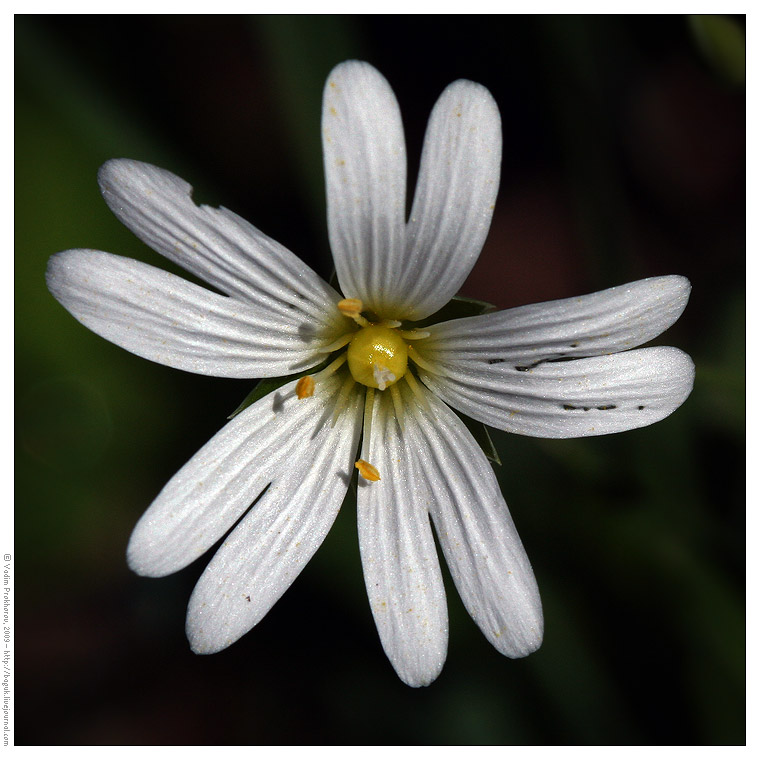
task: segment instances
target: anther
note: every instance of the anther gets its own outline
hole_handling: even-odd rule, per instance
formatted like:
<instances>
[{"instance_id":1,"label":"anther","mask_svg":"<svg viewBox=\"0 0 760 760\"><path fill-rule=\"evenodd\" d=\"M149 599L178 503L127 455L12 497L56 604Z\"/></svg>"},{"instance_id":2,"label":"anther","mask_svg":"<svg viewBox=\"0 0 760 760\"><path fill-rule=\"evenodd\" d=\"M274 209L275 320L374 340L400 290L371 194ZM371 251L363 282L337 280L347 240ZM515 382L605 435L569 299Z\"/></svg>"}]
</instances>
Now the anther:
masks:
<instances>
[{"instance_id":1,"label":"anther","mask_svg":"<svg viewBox=\"0 0 760 760\"><path fill-rule=\"evenodd\" d=\"M361 299L353 298L346 298L338 302L337 307L343 315L352 319L358 324L363 327L369 324L367 320L360 315L363 309L363 303Z\"/></svg>"},{"instance_id":2,"label":"anther","mask_svg":"<svg viewBox=\"0 0 760 760\"><path fill-rule=\"evenodd\" d=\"M315 385L313 378L307 375L299 379L296 385L296 392L297 396L300 400L313 396Z\"/></svg>"},{"instance_id":3,"label":"anther","mask_svg":"<svg viewBox=\"0 0 760 760\"><path fill-rule=\"evenodd\" d=\"M366 480L375 482L381 480L378 470L372 465L364 460L360 460L356 461L355 466L361 476Z\"/></svg>"},{"instance_id":4,"label":"anther","mask_svg":"<svg viewBox=\"0 0 760 760\"><path fill-rule=\"evenodd\" d=\"M352 317L358 314L360 314L363 308L363 303L360 299L352 298L346 298L338 302L337 307L345 316Z\"/></svg>"}]
</instances>

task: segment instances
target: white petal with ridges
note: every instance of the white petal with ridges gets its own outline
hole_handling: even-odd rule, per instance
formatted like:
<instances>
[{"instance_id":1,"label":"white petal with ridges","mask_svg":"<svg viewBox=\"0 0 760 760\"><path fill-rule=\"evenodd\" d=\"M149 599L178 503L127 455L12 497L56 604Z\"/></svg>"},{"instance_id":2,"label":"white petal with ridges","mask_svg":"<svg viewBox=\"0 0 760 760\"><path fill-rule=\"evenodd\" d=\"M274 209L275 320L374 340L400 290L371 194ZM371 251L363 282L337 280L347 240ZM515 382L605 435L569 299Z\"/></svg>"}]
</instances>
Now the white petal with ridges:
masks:
<instances>
[{"instance_id":1,"label":"white petal with ridges","mask_svg":"<svg viewBox=\"0 0 760 760\"><path fill-rule=\"evenodd\" d=\"M314 334L314 325L304 322L304 316L291 316L287 319L241 300L220 295L165 271L134 260L98 251L80 250L64 251L50 258L47 273L47 284L52 294L80 322L99 335L140 356L165 365L197 373L221 377L256 378L290 374L318 364L326 356L318 350L330 341L332 334L321 338Z\"/></svg>"},{"instance_id":2,"label":"white petal with ridges","mask_svg":"<svg viewBox=\"0 0 760 760\"><path fill-rule=\"evenodd\" d=\"M446 658L448 627L445 593L427 510L431 497L425 481L416 471L416 459L410 449L409 439L396 420L390 391L375 394L370 433L365 432L362 457L378 469L381 480L372 482L359 478L358 497L358 528L363 571L371 608L385 652L399 676L408 685L417 687L428 685L438 676Z\"/></svg>"},{"instance_id":3,"label":"white petal with ridges","mask_svg":"<svg viewBox=\"0 0 760 760\"><path fill-rule=\"evenodd\" d=\"M393 316L396 285L404 252L404 225L406 186L406 152L400 113L396 99L386 80L370 64L349 60L333 69L326 82L323 99L322 130L328 213L328 230L338 279L346 298L360 298L366 307L381 316Z\"/></svg>"},{"instance_id":4,"label":"white petal with ridges","mask_svg":"<svg viewBox=\"0 0 760 760\"><path fill-rule=\"evenodd\" d=\"M649 425L666 417L681 405L691 392L694 381L694 364L687 354L673 347L651 347L602 356L545 363L519 370L509 363L464 362L437 366L443 375L420 370L420 378L432 391L449 405L475 419L505 431L544 438L570 438L615 433Z\"/></svg>"},{"instance_id":5,"label":"white petal with ridges","mask_svg":"<svg viewBox=\"0 0 760 760\"><path fill-rule=\"evenodd\" d=\"M351 478L361 427L361 393L355 390L334 426L330 424L332 405L320 416L317 408L317 424L299 434L285 466L266 492L224 542L199 580L189 602L186 629L192 649L198 654L210 654L226 648L257 624L292 583L321 544L337 515ZM317 395L296 403L311 404L317 399ZM306 621L304 633L308 636L308 625L317 625L319 621Z\"/></svg>"},{"instance_id":6,"label":"white petal with ridges","mask_svg":"<svg viewBox=\"0 0 760 760\"><path fill-rule=\"evenodd\" d=\"M288 323L305 323L317 330L330 331L343 322L335 306L340 296L311 269L283 246L262 233L248 222L227 209L194 204L191 185L170 172L146 163L125 159L113 159L104 164L99 171L99 182L104 198L115 215L147 245L227 295L240 298L258 306Z\"/></svg>"},{"instance_id":7,"label":"white petal with ridges","mask_svg":"<svg viewBox=\"0 0 760 760\"><path fill-rule=\"evenodd\" d=\"M478 316L453 320L427 327L430 337L416 345L431 360L444 363L481 362L488 364L509 363L524 366L551 359L585 357L631 349L650 341L671 326L681 315L688 301L691 287L687 278L673 275L645 279L583 296L524 306Z\"/></svg>"},{"instance_id":8,"label":"white petal with ridges","mask_svg":"<svg viewBox=\"0 0 760 760\"><path fill-rule=\"evenodd\" d=\"M405 435L408 447L419 459L418 480L411 487L429 491L429 508L444 555L465 607L491 643L502 653L510 657L523 657L536 650L542 643L543 625L541 602L533 571L508 510L492 468L482 451L460 419L439 400L423 389L428 404L422 405L407 390L405 394Z\"/></svg>"},{"instance_id":9,"label":"white petal with ridges","mask_svg":"<svg viewBox=\"0 0 760 760\"><path fill-rule=\"evenodd\" d=\"M501 161L501 122L498 107L487 89L473 82L461 80L448 85L433 109L426 132L418 181L410 218L407 227L407 245L403 273L397 286L402 305L397 319L422 319L444 306L458 291L478 258L489 230L499 184Z\"/></svg>"},{"instance_id":10,"label":"white petal with ridges","mask_svg":"<svg viewBox=\"0 0 760 760\"><path fill-rule=\"evenodd\" d=\"M323 425L324 416L330 412L340 385L335 377L318 383L314 396L301 400L295 394L296 381L287 384L256 402L235 417L188 461L167 484L136 525L129 542L128 559L130 567L139 574L156 577L170 574L189 564L210 548L239 518L268 485L279 478L289 479L292 471L305 466L315 457L313 440Z\"/></svg>"}]
</instances>

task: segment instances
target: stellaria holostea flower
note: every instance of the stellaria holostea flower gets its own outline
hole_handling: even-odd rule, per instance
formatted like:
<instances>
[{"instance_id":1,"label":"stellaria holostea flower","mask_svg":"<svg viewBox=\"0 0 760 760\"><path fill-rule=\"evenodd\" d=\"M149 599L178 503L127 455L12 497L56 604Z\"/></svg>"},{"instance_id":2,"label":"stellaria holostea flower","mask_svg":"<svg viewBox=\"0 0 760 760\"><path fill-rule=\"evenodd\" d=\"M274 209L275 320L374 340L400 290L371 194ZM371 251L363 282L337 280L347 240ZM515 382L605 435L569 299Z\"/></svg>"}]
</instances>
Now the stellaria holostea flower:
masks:
<instances>
[{"instance_id":1,"label":"stellaria holostea flower","mask_svg":"<svg viewBox=\"0 0 760 760\"><path fill-rule=\"evenodd\" d=\"M193 562L239 521L201 576L189 603L186 632L196 653L223 650L252 628L281 596L320 545L339 511L354 470L358 469L358 533L366 587L384 649L400 677L411 686L428 685L439 673L446 656L448 628L445 595L430 520L467 610L492 644L507 657L523 657L541 646L542 608L534 576L489 462L453 408L492 427L526 435L556 438L606 434L648 425L669 415L686 399L693 385L694 366L687 355L671 346L633 349L657 336L680 316L688 299L690 283L679 275L647 279L586 296L418 326L450 301L469 273L487 236L498 187L501 156L500 116L489 91L474 82L456 81L444 91L430 116L411 215L405 222L406 156L400 113L390 86L370 64L351 61L334 68L326 83L323 106L323 138L330 238L341 295L282 246L227 209L194 205L190 185L165 170L130 160L109 160L98 174L103 196L114 213L145 243L219 291L223 296L144 263L93 250L70 250L51 257L47 275L50 291L82 324L131 352L169 366L203 374L237 378L266 378L320 369L285 384L239 413L170 480L135 528L128 547L128 563L138 574L163 577Z\"/></svg>"}]
</instances>

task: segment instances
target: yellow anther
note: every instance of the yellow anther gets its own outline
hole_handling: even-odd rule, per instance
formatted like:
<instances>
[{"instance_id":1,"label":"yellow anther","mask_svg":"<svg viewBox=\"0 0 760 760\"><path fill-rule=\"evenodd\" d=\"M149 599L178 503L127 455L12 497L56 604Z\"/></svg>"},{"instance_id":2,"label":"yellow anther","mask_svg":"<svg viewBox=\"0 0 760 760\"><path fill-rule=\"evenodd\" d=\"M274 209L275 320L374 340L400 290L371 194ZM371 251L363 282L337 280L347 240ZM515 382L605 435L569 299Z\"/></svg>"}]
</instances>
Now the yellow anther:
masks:
<instances>
[{"instance_id":1,"label":"yellow anther","mask_svg":"<svg viewBox=\"0 0 760 760\"><path fill-rule=\"evenodd\" d=\"M378 470L372 465L364 460L360 460L356 461L355 466L361 476L366 480L375 482L381 480Z\"/></svg>"},{"instance_id":2,"label":"yellow anther","mask_svg":"<svg viewBox=\"0 0 760 760\"><path fill-rule=\"evenodd\" d=\"M384 390L404 376L407 370L407 346L397 330L378 325L371 325L356 332L349 345L347 355L349 368L355 380L369 387Z\"/></svg>"},{"instance_id":3,"label":"yellow anther","mask_svg":"<svg viewBox=\"0 0 760 760\"><path fill-rule=\"evenodd\" d=\"M296 385L296 393L298 398L302 400L313 395L315 387L314 381L312 377L307 375L299 379Z\"/></svg>"},{"instance_id":4,"label":"yellow anther","mask_svg":"<svg viewBox=\"0 0 760 760\"><path fill-rule=\"evenodd\" d=\"M363 327L367 326L370 323L361 314L364 307L361 299L353 298L347 298L338 302L337 306L339 310L343 315L352 319L358 324Z\"/></svg>"},{"instance_id":5,"label":"yellow anther","mask_svg":"<svg viewBox=\"0 0 760 760\"><path fill-rule=\"evenodd\" d=\"M360 314L363 309L363 303L360 299L352 298L347 298L338 302L337 306L341 313L348 317L352 318L356 315Z\"/></svg>"}]
</instances>

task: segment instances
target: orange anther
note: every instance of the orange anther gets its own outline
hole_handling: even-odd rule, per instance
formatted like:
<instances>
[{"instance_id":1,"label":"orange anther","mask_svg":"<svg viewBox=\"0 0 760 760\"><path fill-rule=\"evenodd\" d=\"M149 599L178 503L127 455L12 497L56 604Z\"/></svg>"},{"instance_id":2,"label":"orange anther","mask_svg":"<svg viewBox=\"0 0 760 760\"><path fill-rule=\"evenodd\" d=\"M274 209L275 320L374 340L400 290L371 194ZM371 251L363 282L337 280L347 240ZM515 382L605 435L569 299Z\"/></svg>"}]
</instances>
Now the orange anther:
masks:
<instances>
[{"instance_id":1,"label":"orange anther","mask_svg":"<svg viewBox=\"0 0 760 760\"><path fill-rule=\"evenodd\" d=\"M372 465L364 460L360 460L356 461L355 466L361 476L368 481L378 481L381 479L378 470Z\"/></svg>"},{"instance_id":2,"label":"orange anther","mask_svg":"<svg viewBox=\"0 0 760 760\"><path fill-rule=\"evenodd\" d=\"M354 298L347 298L338 302L337 306L341 313L348 317L353 318L359 315L363 309L363 303L360 299Z\"/></svg>"},{"instance_id":3,"label":"orange anther","mask_svg":"<svg viewBox=\"0 0 760 760\"><path fill-rule=\"evenodd\" d=\"M296 393L299 399L311 397L314 393L315 385L313 378L307 375L299 379L296 386Z\"/></svg>"}]
</instances>

